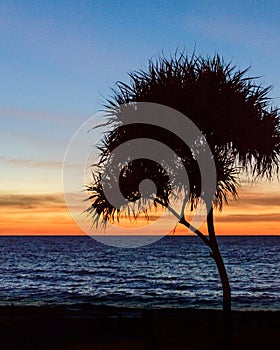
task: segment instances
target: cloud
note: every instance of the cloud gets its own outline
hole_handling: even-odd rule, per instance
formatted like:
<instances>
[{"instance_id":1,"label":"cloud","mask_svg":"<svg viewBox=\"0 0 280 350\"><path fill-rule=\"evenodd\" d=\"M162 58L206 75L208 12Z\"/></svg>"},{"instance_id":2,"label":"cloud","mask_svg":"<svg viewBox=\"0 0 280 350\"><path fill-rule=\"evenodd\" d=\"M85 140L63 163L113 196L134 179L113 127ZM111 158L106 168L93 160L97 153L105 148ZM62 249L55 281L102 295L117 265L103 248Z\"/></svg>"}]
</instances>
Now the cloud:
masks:
<instances>
[{"instance_id":1,"label":"cloud","mask_svg":"<svg viewBox=\"0 0 280 350\"><path fill-rule=\"evenodd\" d=\"M89 203L85 202L86 198L82 199L80 193L47 193L25 194L19 194L2 192L0 195L0 210L3 214L3 210L8 211L12 210L16 214L22 213L25 209L32 209L34 213L39 211L43 213L56 212L64 211L68 212L67 205L70 206L71 211L82 213L87 207ZM67 203L65 199L65 198L67 198Z\"/></svg>"},{"instance_id":2,"label":"cloud","mask_svg":"<svg viewBox=\"0 0 280 350\"><path fill-rule=\"evenodd\" d=\"M64 198L62 194L37 194L33 195L19 194L21 195L13 194L0 194L0 207L20 209L32 209L44 207L45 208L49 208L53 207L60 208L65 208L65 203Z\"/></svg>"},{"instance_id":3,"label":"cloud","mask_svg":"<svg viewBox=\"0 0 280 350\"><path fill-rule=\"evenodd\" d=\"M277 206L279 207L279 212L280 210L280 195L269 194L259 193L255 193L252 195L248 195L248 193L242 202L246 203L246 205L251 206L260 206L264 208L266 207Z\"/></svg>"},{"instance_id":4,"label":"cloud","mask_svg":"<svg viewBox=\"0 0 280 350\"><path fill-rule=\"evenodd\" d=\"M258 26L250 22L245 22L238 19L228 18L227 19L219 17L212 18L199 16L190 16L189 14L185 21L185 27L190 31L194 31L203 35L206 37L221 40L228 43L237 44L256 49L267 55L276 55L280 53L279 48L279 39L277 33L272 26L262 23L262 25Z\"/></svg>"},{"instance_id":5,"label":"cloud","mask_svg":"<svg viewBox=\"0 0 280 350\"><path fill-rule=\"evenodd\" d=\"M68 124L70 123L77 124L77 120L79 120L80 116L73 116L75 115L68 116L60 114L54 114L44 113L37 111L24 110L20 109L12 108L0 108L0 116L4 118L9 118L7 119L15 118L24 120L39 121L37 120L45 121L66 123Z\"/></svg>"},{"instance_id":6,"label":"cloud","mask_svg":"<svg viewBox=\"0 0 280 350\"><path fill-rule=\"evenodd\" d=\"M260 182L257 188L250 186L245 186L240 189L239 198L236 202L230 203L236 206L241 206L242 208L247 207L260 207L265 210L268 207L276 206L280 208L280 192L279 183L275 181L269 185L267 182Z\"/></svg>"},{"instance_id":7,"label":"cloud","mask_svg":"<svg viewBox=\"0 0 280 350\"><path fill-rule=\"evenodd\" d=\"M40 167L55 168L60 167L62 166L62 162L42 161L36 161L28 159L16 158L11 158L3 156L0 156L0 162L4 162L4 163L12 165L16 165L30 167Z\"/></svg>"},{"instance_id":8,"label":"cloud","mask_svg":"<svg viewBox=\"0 0 280 350\"><path fill-rule=\"evenodd\" d=\"M0 162L10 165L14 165L24 167L30 167L35 168L33 167L42 168L51 168L55 169L58 168L62 168L63 164L63 162L57 161L40 161L28 159L18 158L12 158L4 156L0 156ZM76 165L67 164L67 167L73 167Z\"/></svg>"},{"instance_id":9,"label":"cloud","mask_svg":"<svg viewBox=\"0 0 280 350\"><path fill-rule=\"evenodd\" d=\"M280 223L280 213L269 213L265 214L233 214L225 216L216 216L216 221L219 222L262 222L279 221Z\"/></svg>"}]
</instances>

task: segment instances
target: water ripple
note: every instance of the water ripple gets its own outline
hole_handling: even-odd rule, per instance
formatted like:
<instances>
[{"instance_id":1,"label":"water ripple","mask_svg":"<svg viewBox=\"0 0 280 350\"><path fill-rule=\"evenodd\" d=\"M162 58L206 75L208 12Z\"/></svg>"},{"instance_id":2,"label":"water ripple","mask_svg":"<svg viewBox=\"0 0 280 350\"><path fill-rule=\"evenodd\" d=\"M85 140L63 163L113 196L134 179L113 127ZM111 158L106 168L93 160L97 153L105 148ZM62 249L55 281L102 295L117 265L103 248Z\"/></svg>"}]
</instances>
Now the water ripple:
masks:
<instances>
[{"instance_id":1,"label":"water ripple","mask_svg":"<svg viewBox=\"0 0 280 350\"><path fill-rule=\"evenodd\" d=\"M195 237L173 237L164 238L154 244L136 249L122 249L105 246L87 237L0 237L0 304L37 304L63 304L80 303L105 304L119 306L162 307L221 307L222 294L221 285L216 267L209 255L208 249ZM231 283L234 309L267 309L280 310L280 237L222 237L218 238Z\"/></svg>"}]
</instances>

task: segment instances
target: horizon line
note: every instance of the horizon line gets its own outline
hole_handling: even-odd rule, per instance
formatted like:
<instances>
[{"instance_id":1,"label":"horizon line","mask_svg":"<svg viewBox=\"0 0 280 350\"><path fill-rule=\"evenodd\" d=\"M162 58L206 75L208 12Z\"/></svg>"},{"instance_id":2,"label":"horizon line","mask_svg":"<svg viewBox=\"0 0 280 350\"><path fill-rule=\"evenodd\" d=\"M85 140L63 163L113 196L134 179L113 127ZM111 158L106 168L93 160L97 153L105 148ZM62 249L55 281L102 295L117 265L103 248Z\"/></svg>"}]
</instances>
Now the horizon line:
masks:
<instances>
[{"instance_id":1,"label":"horizon line","mask_svg":"<svg viewBox=\"0 0 280 350\"><path fill-rule=\"evenodd\" d=\"M92 238L97 237L148 237L155 237L157 236L162 238L167 237L198 237L195 233L193 234L174 234L162 235L162 236L158 234L150 235L119 235L101 234L97 235L77 234L0 234L0 237L88 237ZM216 234L216 237L243 237L241 236L250 237L276 237L280 236L280 232L279 234ZM205 234L206 238L210 236Z\"/></svg>"}]
</instances>

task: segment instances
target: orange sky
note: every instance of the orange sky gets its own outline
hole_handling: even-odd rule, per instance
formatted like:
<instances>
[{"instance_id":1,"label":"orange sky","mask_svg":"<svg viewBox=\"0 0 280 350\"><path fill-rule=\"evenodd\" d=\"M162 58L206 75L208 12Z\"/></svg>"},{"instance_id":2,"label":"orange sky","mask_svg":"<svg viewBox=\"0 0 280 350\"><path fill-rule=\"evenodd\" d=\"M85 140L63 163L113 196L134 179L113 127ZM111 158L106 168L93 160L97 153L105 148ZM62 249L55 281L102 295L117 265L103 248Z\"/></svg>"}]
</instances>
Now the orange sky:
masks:
<instances>
[{"instance_id":1,"label":"orange sky","mask_svg":"<svg viewBox=\"0 0 280 350\"><path fill-rule=\"evenodd\" d=\"M0 235L62 235L84 234L71 217L69 213L62 193L44 194L39 193L25 194L7 193L3 192L0 196ZM237 202L232 202L228 205L225 205L222 212L216 212L215 217L217 234L244 235L252 235L256 234L261 235L280 235L280 191L278 183L266 184L267 183L251 186L247 185L239 190L240 198ZM188 232L182 225L178 225L175 234L185 234ZM202 225L201 229L204 233L206 228ZM134 225L126 223L125 226Z\"/></svg>"}]
</instances>

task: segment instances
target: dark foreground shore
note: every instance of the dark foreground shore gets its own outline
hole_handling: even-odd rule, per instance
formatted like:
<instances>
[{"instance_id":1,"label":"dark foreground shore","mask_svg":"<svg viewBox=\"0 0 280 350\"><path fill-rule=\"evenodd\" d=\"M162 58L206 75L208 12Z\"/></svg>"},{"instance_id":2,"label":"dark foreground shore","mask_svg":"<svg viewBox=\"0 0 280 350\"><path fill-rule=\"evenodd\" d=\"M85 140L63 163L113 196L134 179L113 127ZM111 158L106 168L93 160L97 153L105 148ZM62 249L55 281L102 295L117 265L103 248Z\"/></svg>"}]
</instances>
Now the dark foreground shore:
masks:
<instances>
[{"instance_id":1,"label":"dark foreground shore","mask_svg":"<svg viewBox=\"0 0 280 350\"><path fill-rule=\"evenodd\" d=\"M84 307L0 307L0 325L1 349L38 349L42 350L75 349L96 349L100 350L115 349L168 349L172 350L179 349L223 349L222 312L214 310L172 309L148 310L105 307ZM280 339L280 312L258 311L233 311L233 349L264 349L268 350L279 349Z\"/></svg>"}]
</instances>

